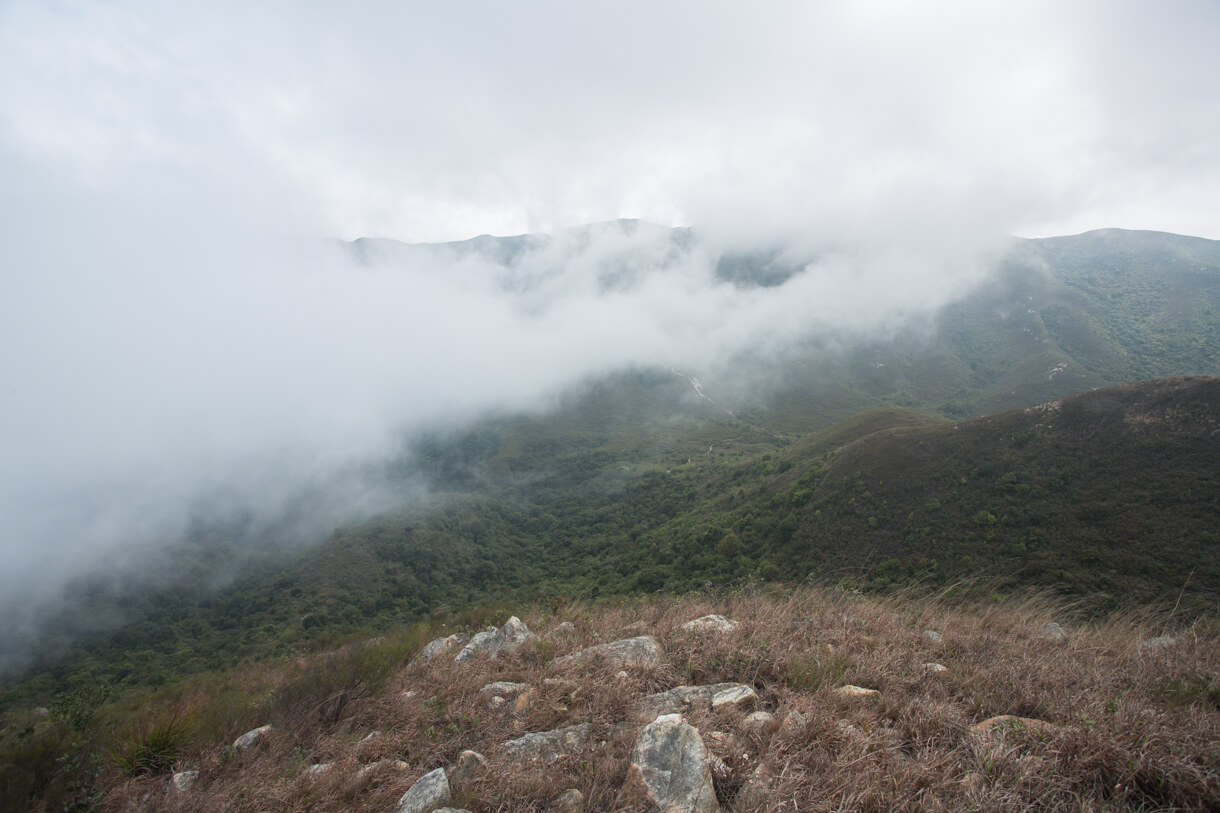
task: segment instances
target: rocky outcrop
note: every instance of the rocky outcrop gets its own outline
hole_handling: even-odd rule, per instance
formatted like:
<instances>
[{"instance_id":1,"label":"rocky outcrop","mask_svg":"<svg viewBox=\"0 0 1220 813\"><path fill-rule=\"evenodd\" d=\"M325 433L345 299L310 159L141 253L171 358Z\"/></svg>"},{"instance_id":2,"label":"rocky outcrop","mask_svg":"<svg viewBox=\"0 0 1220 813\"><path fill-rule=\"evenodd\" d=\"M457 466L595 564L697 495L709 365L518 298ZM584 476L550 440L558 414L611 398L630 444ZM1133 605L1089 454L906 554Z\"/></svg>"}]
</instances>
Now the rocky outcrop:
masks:
<instances>
[{"instance_id":1,"label":"rocky outcrop","mask_svg":"<svg viewBox=\"0 0 1220 813\"><path fill-rule=\"evenodd\" d=\"M458 633L445 637L436 639L425 645L411 664L420 664L429 662L438 657L458 652L470 639L470 635L463 633Z\"/></svg>"},{"instance_id":2,"label":"rocky outcrop","mask_svg":"<svg viewBox=\"0 0 1220 813\"><path fill-rule=\"evenodd\" d=\"M515 651L537 638L517 617L513 616L498 630L489 630L478 633L464 646L455 658L455 662L462 662L477 656L484 656L492 659Z\"/></svg>"},{"instance_id":3,"label":"rocky outcrop","mask_svg":"<svg viewBox=\"0 0 1220 813\"><path fill-rule=\"evenodd\" d=\"M720 811L704 746L698 730L684 721L679 714L667 714L659 717L640 731L632 754L628 777L629 787L648 804L668 813L711 813Z\"/></svg>"},{"instance_id":4,"label":"rocky outcrop","mask_svg":"<svg viewBox=\"0 0 1220 813\"><path fill-rule=\"evenodd\" d=\"M557 658L554 663L558 666L582 666L601 659L616 668L657 665L661 662L663 653L660 641L655 636L647 635L633 638L624 639L587 648L568 656Z\"/></svg>"},{"instance_id":5,"label":"rocky outcrop","mask_svg":"<svg viewBox=\"0 0 1220 813\"><path fill-rule=\"evenodd\" d=\"M757 701L757 696L752 687L737 683L721 683L699 686L682 686L642 698L636 705L636 718L638 722L644 723L652 721L660 715L682 712L695 705L704 705L713 708L724 708L728 706L743 707Z\"/></svg>"},{"instance_id":6,"label":"rocky outcrop","mask_svg":"<svg viewBox=\"0 0 1220 813\"><path fill-rule=\"evenodd\" d=\"M233 743L233 748L240 752L251 748L268 735L272 730L272 725L265 725L249 731L237 738Z\"/></svg>"},{"instance_id":7,"label":"rocky outcrop","mask_svg":"<svg viewBox=\"0 0 1220 813\"><path fill-rule=\"evenodd\" d=\"M451 799L451 792L444 768L438 768L422 776L399 800L393 813L431 813L447 804Z\"/></svg>"},{"instance_id":8,"label":"rocky outcrop","mask_svg":"<svg viewBox=\"0 0 1220 813\"><path fill-rule=\"evenodd\" d=\"M589 739L591 726L588 722L545 732L531 733L503 743L504 752L511 758L520 761L552 761L575 753L583 749Z\"/></svg>"},{"instance_id":9,"label":"rocky outcrop","mask_svg":"<svg viewBox=\"0 0 1220 813\"><path fill-rule=\"evenodd\" d=\"M731 633L739 626L739 622L728 619L721 615L709 614L681 625L680 629L685 632L708 633Z\"/></svg>"}]
</instances>

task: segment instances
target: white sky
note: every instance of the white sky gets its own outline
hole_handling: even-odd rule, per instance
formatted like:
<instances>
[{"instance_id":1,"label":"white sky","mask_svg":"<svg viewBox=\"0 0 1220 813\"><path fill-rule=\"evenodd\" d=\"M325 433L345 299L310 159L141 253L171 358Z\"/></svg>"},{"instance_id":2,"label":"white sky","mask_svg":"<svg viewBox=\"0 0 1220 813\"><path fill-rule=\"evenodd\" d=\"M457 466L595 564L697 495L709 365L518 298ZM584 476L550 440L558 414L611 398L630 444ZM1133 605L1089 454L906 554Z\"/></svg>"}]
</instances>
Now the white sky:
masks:
<instances>
[{"instance_id":1,"label":"white sky","mask_svg":"<svg viewBox=\"0 0 1220 813\"><path fill-rule=\"evenodd\" d=\"M1067 234L1102 227L1157 229L1220 239L1220 2L633 2L361 3L0 0L0 517L0 617L35 635L40 615L81 571L138 568L145 551L180 532L200 494L239 493L244 507L273 519L304 488L335 479L334 495L358 516L379 504L342 472L380 455L398 431L497 407L536 407L582 379L628 364L677 364L691 372L739 350L779 349L807 331L877 331L962 290L1003 235ZM790 245L829 258L781 288L746 293L714 283L705 254L697 254L610 294L596 284L600 258L631 247L632 240L604 234L581 254L560 247L524 271L535 281L528 297L505 296L496 268L353 269L319 238L378 236L425 242L540 231L623 217L696 227L715 246Z\"/></svg>"},{"instance_id":2,"label":"white sky","mask_svg":"<svg viewBox=\"0 0 1220 813\"><path fill-rule=\"evenodd\" d=\"M0 167L26 166L38 180L115 187L189 211L192 200L332 236L380 235L415 241L459 239L481 233L521 233L619 217L640 217L671 225L860 229L895 219L921 228L944 222L1029 236L1117 225L1220 237L1220 108L1218 102L1220 6L1213 2L878 2L352 3L32 2L5 0L0 12Z\"/></svg>"}]
</instances>

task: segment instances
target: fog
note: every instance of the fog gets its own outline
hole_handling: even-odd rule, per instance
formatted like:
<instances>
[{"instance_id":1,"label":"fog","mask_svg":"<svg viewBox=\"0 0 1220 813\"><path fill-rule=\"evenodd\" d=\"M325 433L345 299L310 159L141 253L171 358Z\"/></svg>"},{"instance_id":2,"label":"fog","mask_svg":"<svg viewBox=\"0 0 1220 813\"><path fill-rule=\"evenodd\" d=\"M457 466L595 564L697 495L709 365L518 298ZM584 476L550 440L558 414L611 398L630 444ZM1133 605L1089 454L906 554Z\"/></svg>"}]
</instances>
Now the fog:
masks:
<instances>
[{"instance_id":1,"label":"fog","mask_svg":"<svg viewBox=\"0 0 1220 813\"><path fill-rule=\"evenodd\" d=\"M148 570L203 516L246 518L244 545L273 530L278 544L308 544L338 526L405 503L428 487L382 476L413 431L459 425L495 410L545 411L566 390L626 366L665 366L697 374L745 352L772 356L813 335L853 341L920 319L977 280L1010 236L1123 226L1220 236L1214 5L1058 4L825 4L801 12L790 5L620 4L601 12L559 3L429 8L373 3L336 13L328 3L273 3L256 10L223 1L187 11L136 0L106 4L10 2L0 6L0 517L0 610L16 632L3 643L15 661L82 576ZM478 252L377 244L364 256L343 241L370 236L422 243L529 232L554 235L508 263ZM715 263L725 251L780 250L801 270L778 287L741 287L716 278Z\"/></svg>"}]
</instances>

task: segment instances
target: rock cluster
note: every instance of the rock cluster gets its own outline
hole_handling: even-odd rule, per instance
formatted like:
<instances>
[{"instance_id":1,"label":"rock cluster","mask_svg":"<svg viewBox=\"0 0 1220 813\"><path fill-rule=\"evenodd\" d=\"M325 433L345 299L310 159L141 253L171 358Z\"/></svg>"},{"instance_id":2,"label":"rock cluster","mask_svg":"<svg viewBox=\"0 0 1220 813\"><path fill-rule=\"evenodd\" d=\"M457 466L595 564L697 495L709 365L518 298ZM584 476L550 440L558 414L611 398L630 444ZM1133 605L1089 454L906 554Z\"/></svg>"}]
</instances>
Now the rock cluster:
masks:
<instances>
[{"instance_id":1,"label":"rock cluster","mask_svg":"<svg viewBox=\"0 0 1220 813\"><path fill-rule=\"evenodd\" d=\"M536 770L575 759L585 759L610 738L635 735L624 789L634 807L631 810L660 810L668 813L712 813L721 810L716 783L723 794L736 769L771 742L792 743L807 736L810 724L804 713L792 708L768 708L751 684L723 682L702 685L684 685L640 697L627 713L627 719L599 732L590 721L526 733L500 744L496 759L505 760L511 770ZM490 763L503 771L506 762L492 763L477 751L463 750L448 768L438 767L421 776L399 798L393 813L463 813L447 806L459 792L487 775ZM425 666L452 654L455 665L477 658L496 659L537 639L516 616L499 628L470 637L452 635L429 642L411 664ZM597 663L620 669L650 667L664 662L661 640L646 634L589 647L553 661L554 668L575 668ZM512 710L515 725L527 718L519 715L540 697L544 703L559 692L561 695L585 690L580 682L566 677L546 677L537 686L519 680L494 680L478 690L479 701L507 713ZM1050 736L1058 731L1055 725L1036 719L998 715L969 727L969 735L975 749L1006 747L1004 738L1012 731ZM766 805L777 778L759 765L728 785L732 809L747 810ZM720 616L705 616L680 626L679 633L724 635L737 629L738 623ZM570 788L546 804L548 813L580 813L586 802L578 789ZM409 763L396 759L382 759L360 768L355 775L359 780L379 772L387 775L411 771ZM880 698L879 690L846 684L832 691L849 702ZM273 732L268 724L243 734L232 745L239 752L253 747ZM199 779L199 771L182 771L172 775L171 786L176 793L188 793ZM335 781L327 779L335 766L316 762L300 771L311 782ZM690 716L731 722L731 731L713 730L703 733L686 719ZM845 739L864 736L856 725L842 719L838 725ZM937 676L949 671L940 663L928 662L918 668L924 675ZM1151 650L1173 645L1173 639L1152 639L1143 645ZM576 639L575 628L556 627L561 639ZM924 629L922 637L934 644L941 642L940 633ZM360 740L361 744L378 742L382 737L375 732Z\"/></svg>"}]
</instances>

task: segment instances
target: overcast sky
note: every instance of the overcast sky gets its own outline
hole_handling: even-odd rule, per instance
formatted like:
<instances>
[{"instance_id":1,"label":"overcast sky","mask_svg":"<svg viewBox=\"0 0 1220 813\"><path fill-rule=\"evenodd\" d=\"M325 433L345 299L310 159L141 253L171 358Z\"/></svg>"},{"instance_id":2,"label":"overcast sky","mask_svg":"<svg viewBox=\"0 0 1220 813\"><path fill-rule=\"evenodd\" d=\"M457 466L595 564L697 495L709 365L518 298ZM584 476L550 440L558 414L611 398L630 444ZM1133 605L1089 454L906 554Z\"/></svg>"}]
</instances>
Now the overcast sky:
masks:
<instances>
[{"instance_id":1,"label":"overcast sky","mask_svg":"<svg viewBox=\"0 0 1220 813\"><path fill-rule=\"evenodd\" d=\"M0 615L33 620L77 572L131 557L180 531L199 495L224 488L279 511L301 489L374 460L400 430L496 407L533 407L584 378L627 364L705 365L744 348L781 347L809 329L877 331L914 312L930 309L974 279L1002 236L1063 234L1116 225L1220 238L1220 4L1213 2L828 3L764 2L265 3L69 2L0 0L0 513ZM608 295L595 284L602 257L641 248L644 236L605 235L581 253L559 247L522 272L534 280L529 295L508 296L494 267L354 268L325 238L388 237L417 242L543 231L623 217L697 227L710 244L631 287ZM781 289L745 293L714 283L708 262L716 247L776 244L835 252ZM339 486L334 491L355 515L382 504Z\"/></svg>"}]
</instances>

